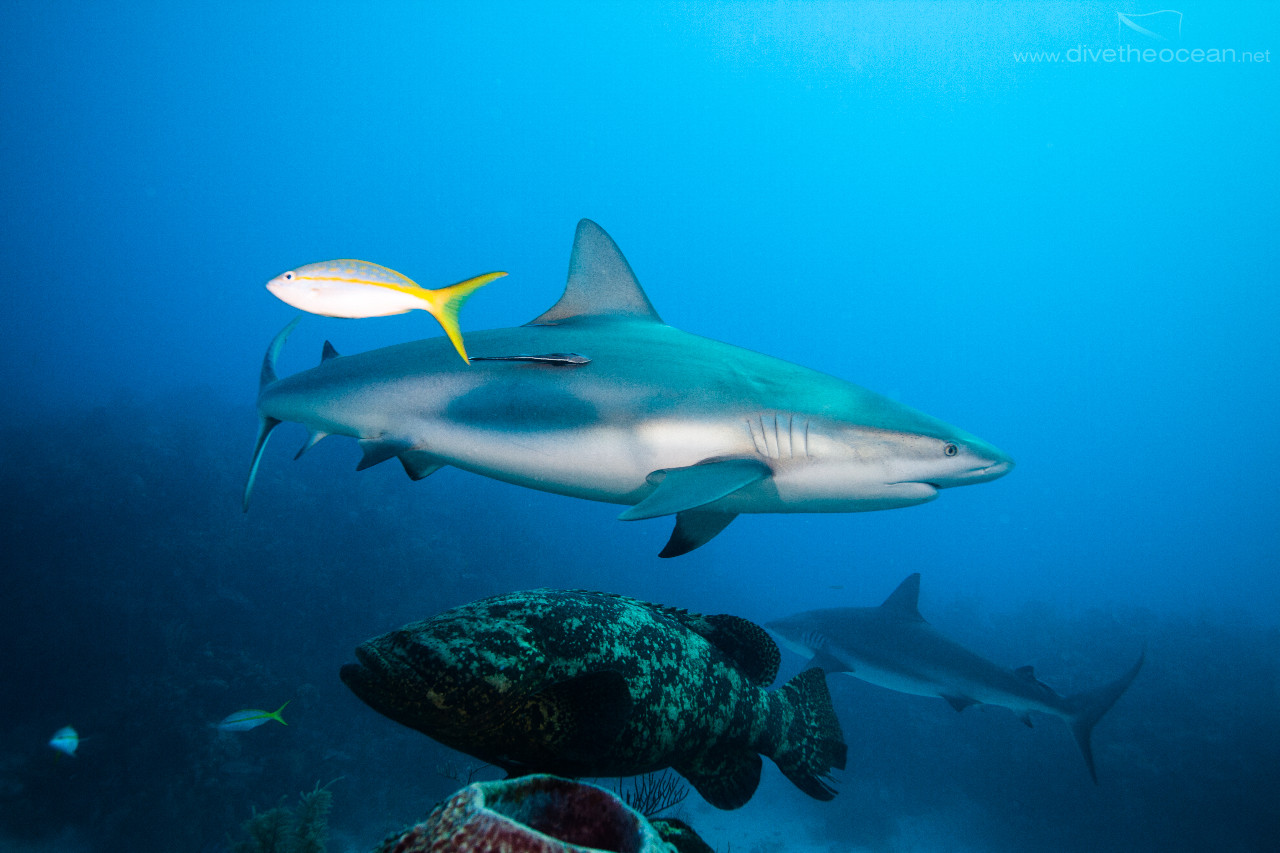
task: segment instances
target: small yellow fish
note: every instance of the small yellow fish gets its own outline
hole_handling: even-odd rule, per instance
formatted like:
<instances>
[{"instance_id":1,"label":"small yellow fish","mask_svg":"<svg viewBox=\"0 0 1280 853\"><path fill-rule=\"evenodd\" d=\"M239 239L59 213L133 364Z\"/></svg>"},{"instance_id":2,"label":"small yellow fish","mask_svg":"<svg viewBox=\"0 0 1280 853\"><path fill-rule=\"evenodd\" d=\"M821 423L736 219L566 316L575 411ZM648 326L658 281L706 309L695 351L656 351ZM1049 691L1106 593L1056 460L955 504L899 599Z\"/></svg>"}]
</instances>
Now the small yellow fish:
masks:
<instances>
[{"instance_id":1,"label":"small yellow fish","mask_svg":"<svg viewBox=\"0 0 1280 853\"><path fill-rule=\"evenodd\" d=\"M370 262L348 259L339 259L305 265L281 274L266 284L267 290L289 305L317 315L344 318L363 318L401 314L414 309L423 309L436 318L465 362L471 363L464 348L458 321L458 311L475 290L497 278L505 276L506 272L492 272L440 289L425 289L398 272Z\"/></svg>"},{"instance_id":2,"label":"small yellow fish","mask_svg":"<svg viewBox=\"0 0 1280 853\"><path fill-rule=\"evenodd\" d=\"M248 731L272 720L287 726L280 713L289 703L290 699L273 712L256 709L247 709L234 712L215 725L216 728L222 731Z\"/></svg>"}]
</instances>

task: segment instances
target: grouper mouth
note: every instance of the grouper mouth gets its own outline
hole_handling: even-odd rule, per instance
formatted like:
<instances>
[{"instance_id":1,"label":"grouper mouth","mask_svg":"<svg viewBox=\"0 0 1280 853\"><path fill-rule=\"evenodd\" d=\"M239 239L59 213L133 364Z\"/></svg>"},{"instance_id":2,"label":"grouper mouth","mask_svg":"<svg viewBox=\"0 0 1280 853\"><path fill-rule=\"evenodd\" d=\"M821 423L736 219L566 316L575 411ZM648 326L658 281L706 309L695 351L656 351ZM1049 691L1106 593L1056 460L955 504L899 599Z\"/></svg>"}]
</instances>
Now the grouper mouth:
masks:
<instances>
[{"instance_id":1,"label":"grouper mouth","mask_svg":"<svg viewBox=\"0 0 1280 853\"><path fill-rule=\"evenodd\" d=\"M394 669L380 651L368 644L362 644L355 649L356 663L347 663L340 668L339 677L360 699L384 714L386 705L380 699L390 692L388 688L395 682Z\"/></svg>"}]
</instances>

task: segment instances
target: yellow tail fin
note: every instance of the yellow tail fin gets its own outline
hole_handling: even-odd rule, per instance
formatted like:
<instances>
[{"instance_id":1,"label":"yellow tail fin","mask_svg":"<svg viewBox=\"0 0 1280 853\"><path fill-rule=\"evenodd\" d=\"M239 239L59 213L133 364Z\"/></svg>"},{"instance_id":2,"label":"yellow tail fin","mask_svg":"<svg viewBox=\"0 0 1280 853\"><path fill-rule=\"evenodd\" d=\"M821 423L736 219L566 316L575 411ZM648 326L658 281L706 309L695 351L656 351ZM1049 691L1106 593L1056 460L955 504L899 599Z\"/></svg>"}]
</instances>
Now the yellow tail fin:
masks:
<instances>
[{"instance_id":1,"label":"yellow tail fin","mask_svg":"<svg viewBox=\"0 0 1280 853\"><path fill-rule=\"evenodd\" d=\"M266 715L270 718L274 719L283 725L288 725L281 716L281 713L291 700L288 700L280 706L277 710Z\"/></svg>"},{"instance_id":2,"label":"yellow tail fin","mask_svg":"<svg viewBox=\"0 0 1280 853\"><path fill-rule=\"evenodd\" d=\"M491 272L447 287L427 291L425 295L429 306L428 310L438 321L464 361L469 364L470 360L465 350L458 321L458 312L467 299L479 288L490 282L507 274L503 272Z\"/></svg>"}]
</instances>

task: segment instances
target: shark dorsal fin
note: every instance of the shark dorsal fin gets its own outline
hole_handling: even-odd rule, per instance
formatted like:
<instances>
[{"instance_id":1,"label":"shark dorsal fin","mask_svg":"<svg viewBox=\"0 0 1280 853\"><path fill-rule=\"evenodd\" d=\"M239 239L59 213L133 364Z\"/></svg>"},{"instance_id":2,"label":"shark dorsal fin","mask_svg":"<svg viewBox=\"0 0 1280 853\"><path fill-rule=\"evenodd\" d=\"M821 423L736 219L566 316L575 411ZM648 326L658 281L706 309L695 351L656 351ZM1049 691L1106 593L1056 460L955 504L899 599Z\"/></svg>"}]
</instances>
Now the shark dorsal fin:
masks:
<instances>
[{"instance_id":1,"label":"shark dorsal fin","mask_svg":"<svg viewBox=\"0 0 1280 853\"><path fill-rule=\"evenodd\" d=\"M905 579L883 603L881 608L899 618L914 621L925 621L918 610L918 602L920 583L920 573L913 573Z\"/></svg>"},{"instance_id":2,"label":"shark dorsal fin","mask_svg":"<svg viewBox=\"0 0 1280 853\"><path fill-rule=\"evenodd\" d=\"M556 325L575 318L596 317L625 317L662 322L640 285L627 261L613 240L599 225L584 218L578 224L570 260L567 284L559 302L527 325Z\"/></svg>"}]
</instances>

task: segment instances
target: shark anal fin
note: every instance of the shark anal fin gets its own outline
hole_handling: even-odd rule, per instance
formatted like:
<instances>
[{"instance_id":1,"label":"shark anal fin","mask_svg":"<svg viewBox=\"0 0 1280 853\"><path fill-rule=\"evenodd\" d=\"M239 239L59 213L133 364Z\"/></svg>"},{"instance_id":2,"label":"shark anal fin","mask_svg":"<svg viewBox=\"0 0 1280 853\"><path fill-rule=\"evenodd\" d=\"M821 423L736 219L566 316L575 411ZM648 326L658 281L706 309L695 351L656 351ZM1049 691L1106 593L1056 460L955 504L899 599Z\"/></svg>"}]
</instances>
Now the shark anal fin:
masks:
<instances>
[{"instance_id":1,"label":"shark anal fin","mask_svg":"<svg viewBox=\"0 0 1280 853\"><path fill-rule=\"evenodd\" d=\"M312 431L307 440L297 452L294 458L296 460L300 458L312 447L321 440L331 434L319 431Z\"/></svg>"},{"instance_id":2,"label":"shark anal fin","mask_svg":"<svg viewBox=\"0 0 1280 853\"><path fill-rule=\"evenodd\" d=\"M412 480L417 481L423 479L447 464L427 451L411 450L399 454L399 459L406 473Z\"/></svg>"},{"instance_id":3,"label":"shark anal fin","mask_svg":"<svg viewBox=\"0 0 1280 853\"><path fill-rule=\"evenodd\" d=\"M764 479L771 474L771 469L760 460L738 458L717 460L680 468L658 470L649 474L649 481L658 483L654 491L638 503L618 516L619 520L634 520L658 517L697 508L716 501L746 486Z\"/></svg>"},{"instance_id":4,"label":"shark anal fin","mask_svg":"<svg viewBox=\"0 0 1280 853\"><path fill-rule=\"evenodd\" d=\"M677 515L676 524L668 542L659 555L662 559L680 556L701 546L720 533L736 517L736 513L722 512L714 510L694 510L680 511Z\"/></svg>"},{"instance_id":5,"label":"shark anal fin","mask_svg":"<svg viewBox=\"0 0 1280 853\"><path fill-rule=\"evenodd\" d=\"M362 439L358 442L363 454L361 461L357 465L356 471L361 471L413 449L407 442L391 439Z\"/></svg>"},{"instance_id":6,"label":"shark anal fin","mask_svg":"<svg viewBox=\"0 0 1280 853\"><path fill-rule=\"evenodd\" d=\"M957 712L961 712L971 705L977 704L976 700L967 697L959 696L942 696Z\"/></svg>"}]
</instances>

